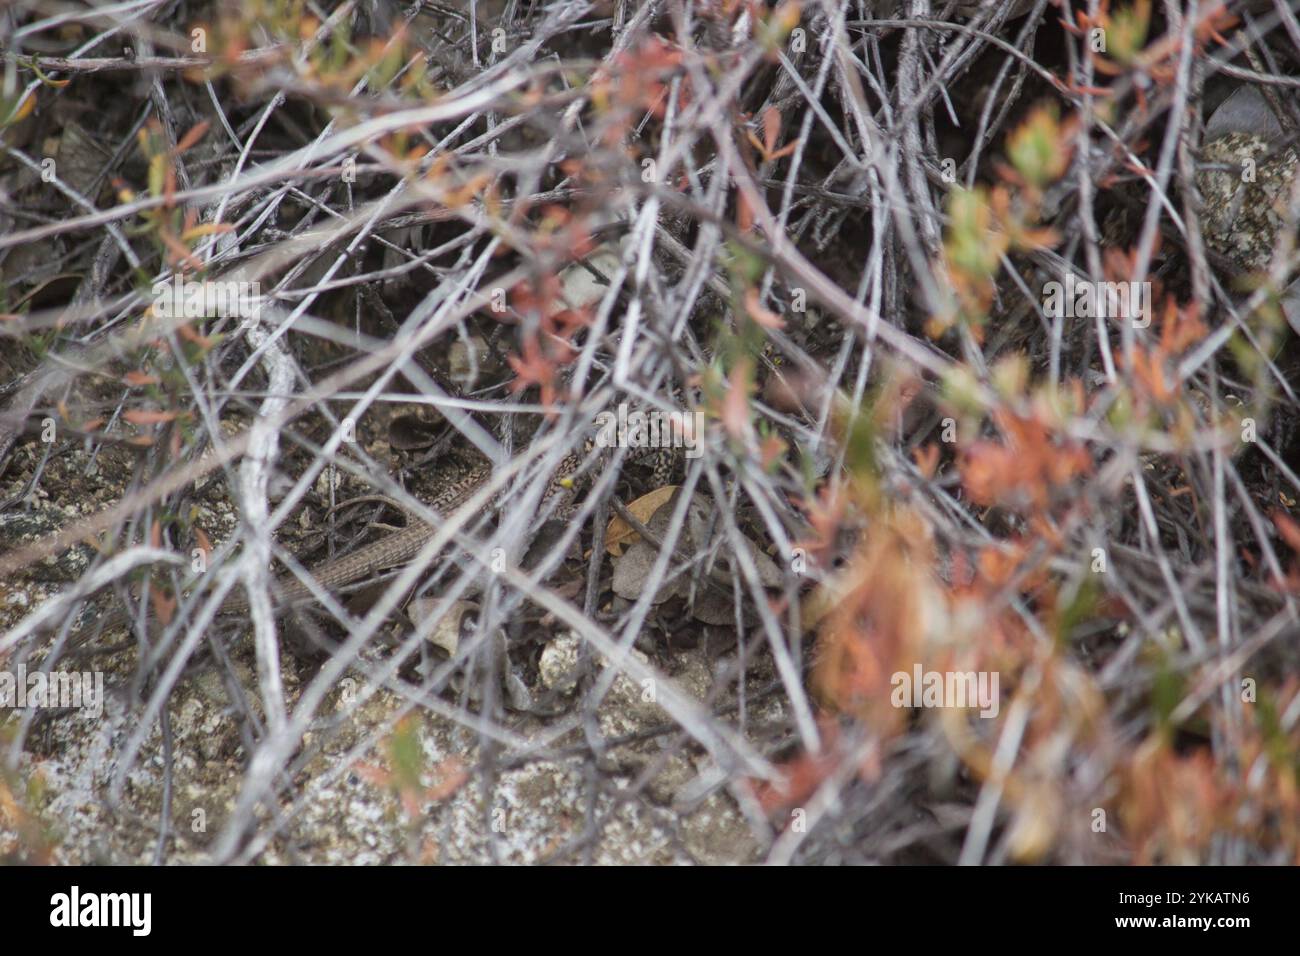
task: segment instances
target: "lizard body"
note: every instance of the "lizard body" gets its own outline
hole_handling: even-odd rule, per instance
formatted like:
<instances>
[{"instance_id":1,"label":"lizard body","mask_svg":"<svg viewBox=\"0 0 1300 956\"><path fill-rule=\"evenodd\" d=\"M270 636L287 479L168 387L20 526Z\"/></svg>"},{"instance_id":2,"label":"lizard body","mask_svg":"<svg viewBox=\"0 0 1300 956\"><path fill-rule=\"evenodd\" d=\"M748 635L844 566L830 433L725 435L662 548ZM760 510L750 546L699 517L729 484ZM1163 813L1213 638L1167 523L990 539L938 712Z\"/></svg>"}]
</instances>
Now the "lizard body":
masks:
<instances>
[{"instance_id":1,"label":"lizard body","mask_svg":"<svg viewBox=\"0 0 1300 956\"><path fill-rule=\"evenodd\" d=\"M411 515L407 526L347 553L312 565L306 569L321 590L334 591L367 579L381 571L409 563L436 532L435 527ZM492 477L492 465L485 457L464 466L454 477L450 477L436 495L427 502L433 511L445 515L454 512L479 491ZM544 499L562 494L567 500L559 513L566 514L572 506L575 487L569 479L577 473L593 443L589 438L585 447L571 453L562 460L548 483ZM631 448L627 460L651 465L655 488L667 482L680 463L681 455L673 449ZM279 613L313 597L313 589L292 573L278 576L271 590ZM241 588L228 595L217 612L221 615L245 614L250 608L247 594ZM128 626L132 617L124 610L118 609L97 617L95 631L101 632Z\"/></svg>"}]
</instances>

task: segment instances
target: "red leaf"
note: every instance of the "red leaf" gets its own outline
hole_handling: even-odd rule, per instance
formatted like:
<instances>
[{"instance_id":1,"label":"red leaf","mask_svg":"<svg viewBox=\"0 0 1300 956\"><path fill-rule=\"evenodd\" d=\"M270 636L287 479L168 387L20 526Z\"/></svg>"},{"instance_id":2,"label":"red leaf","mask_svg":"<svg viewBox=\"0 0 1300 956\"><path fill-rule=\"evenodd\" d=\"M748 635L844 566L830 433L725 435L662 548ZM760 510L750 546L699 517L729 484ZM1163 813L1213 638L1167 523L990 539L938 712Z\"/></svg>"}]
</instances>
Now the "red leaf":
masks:
<instances>
[{"instance_id":1,"label":"red leaf","mask_svg":"<svg viewBox=\"0 0 1300 956\"><path fill-rule=\"evenodd\" d=\"M746 291L744 300L747 313L760 326L770 329L782 329L785 323L780 316L762 306L757 289L750 289Z\"/></svg>"},{"instance_id":2,"label":"red leaf","mask_svg":"<svg viewBox=\"0 0 1300 956\"><path fill-rule=\"evenodd\" d=\"M1272 517L1280 535L1292 551L1300 555L1300 525L1286 513L1279 510L1273 513Z\"/></svg>"},{"instance_id":3,"label":"red leaf","mask_svg":"<svg viewBox=\"0 0 1300 956\"><path fill-rule=\"evenodd\" d=\"M767 109L763 116L765 155L770 157L774 151L779 138L782 118L780 111L773 105Z\"/></svg>"},{"instance_id":4,"label":"red leaf","mask_svg":"<svg viewBox=\"0 0 1300 956\"><path fill-rule=\"evenodd\" d=\"M180 412L140 409L124 412L123 417L128 423L140 425L164 423L175 420Z\"/></svg>"},{"instance_id":5,"label":"red leaf","mask_svg":"<svg viewBox=\"0 0 1300 956\"><path fill-rule=\"evenodd\" d=\"M209 122L205 120L200 122L187 131L175 147L174 154L178 155L182 154L195 145L203 136L209 127Z\"/></svg>"},{"instance_id":6,"label":"red leaf","mask_svg":"<svg viewBox=\"0 0 1300 956\"><path fill-rule=\"evenodd\" d=\"M729 378L728 388L724 399L721 420L728 434L738 439L743 439L750 427L749 386L749 371L746 362L739 362L733 369Z\"/></svg>"}]
</instances>

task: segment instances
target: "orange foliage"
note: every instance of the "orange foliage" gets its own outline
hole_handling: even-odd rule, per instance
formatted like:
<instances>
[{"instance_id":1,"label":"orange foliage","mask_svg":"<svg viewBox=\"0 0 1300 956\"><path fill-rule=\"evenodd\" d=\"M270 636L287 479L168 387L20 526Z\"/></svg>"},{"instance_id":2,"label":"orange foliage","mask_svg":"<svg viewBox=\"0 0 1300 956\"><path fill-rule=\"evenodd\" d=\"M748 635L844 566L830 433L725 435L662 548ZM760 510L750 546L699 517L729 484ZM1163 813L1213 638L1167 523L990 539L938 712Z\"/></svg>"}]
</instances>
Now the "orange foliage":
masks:
<instances>
[{"instance_id":1,"label":"orange foliage","mask_svg":"<svg viewBox=\"0 0 1300 956\"><path fill-rule=\"evenodd\" d=\"M977 441L965 449L961 461L963 485L974 502L985 506L1001 504L1019 511L1044 513L1067 494L1072 483L1092 470L1092 460L1085 447L1074 441L1054 439L1047 425L1037 417L1027 418L1000 409L994 413L994 420L1003 436L1003 441Z\"/></svg>"}]
</instances>

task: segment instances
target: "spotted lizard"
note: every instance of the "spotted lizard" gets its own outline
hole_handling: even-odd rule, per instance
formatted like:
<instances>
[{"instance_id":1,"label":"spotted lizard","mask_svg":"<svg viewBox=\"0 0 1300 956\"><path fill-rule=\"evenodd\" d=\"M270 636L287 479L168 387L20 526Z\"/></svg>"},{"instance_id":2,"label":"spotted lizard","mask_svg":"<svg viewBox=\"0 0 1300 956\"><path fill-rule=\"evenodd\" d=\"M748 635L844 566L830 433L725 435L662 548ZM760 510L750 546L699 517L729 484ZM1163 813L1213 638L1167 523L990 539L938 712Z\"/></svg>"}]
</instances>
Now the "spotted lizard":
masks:
<instances>
[{"instance_id":1,"label":"spotted lizard","mask_svg":"<svg viewBox=\"0 0 1300 956\"><path fill-rule=\"evenodd\" d=\"M435 527L410 514L408 525L344 555L329 559L307 569L320 589L331 591L365 580L383 570L402 566L414 558L436 532ZM492 477L491 464L484 459L476 463L456 470L428 505L436 513L445 515L454 512L477 493ZM544 495L544 500L561 496L560 515L571 513L579 486L571 478L583 480L580 469L593 444L589 438L584 447L567 455L557 467ZM679 464L680 454L678 449L631 448L627 459L649 465L656 485L666 483ZM272 590L277 600L277 614L313 596L312 588L292 573L277 578ZM247 595L242 590L231 593L221 605L218 615L245 614L250 609ZM127 626L131 619L125 610L115 610L98 618L96 631L101 632Z\"/></svg>"}]
</instances>

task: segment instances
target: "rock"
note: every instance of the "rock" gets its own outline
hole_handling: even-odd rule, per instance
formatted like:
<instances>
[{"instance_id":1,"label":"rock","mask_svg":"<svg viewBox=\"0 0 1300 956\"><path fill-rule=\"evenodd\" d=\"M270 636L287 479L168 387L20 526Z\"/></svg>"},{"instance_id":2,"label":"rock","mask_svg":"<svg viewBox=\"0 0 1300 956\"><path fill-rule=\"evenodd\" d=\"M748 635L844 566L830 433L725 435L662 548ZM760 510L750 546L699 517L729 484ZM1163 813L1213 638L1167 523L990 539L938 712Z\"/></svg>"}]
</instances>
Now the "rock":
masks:
<instances>
[{"instance_id":1,"label":"rock","mask_svg":"<svg viewBox=\"0 0 1300 956\"><path fill-rule=\"evenodd\" d=\"M716 793L708 798L700 808L686 817L682 825L683 836L687 849L698 862L710 865L723 865L757 861L759 847L747 822L732 800L724 794Z\"/></svg>"},{"instance_id":2,"label":"rock","mask_svg":"<svg viewBox=\"0 0 1300 956\"><path fill-rule=\"evenodd\" d=\"M1223 165L1230 168L1203 170L1197 174L1197 184L1204 200L1203 231L1207 245L1231 260L1246 273L1266 268L1273 253L1278 234L1283 224L1300 156L1295 146L1288 146L1275 156L1269 156L1273 148L1268 139L1261 135L1238 132L1230 132L1207 144L1202 155L1207 164Z\"/></svg>"},{"instance_id":3,"label":"rock","mask_svg":"<svg viewBox=\"0 0 1300 956\"><path fill-rule=\"evenodd\" d=\"M457 599L438 621L428 637L428 643L443 650L449 658L456 654L461 640L473 627L479 607L476 603ZM440 602L434 598L415 598L409 604L408 616L413 620L419 620L427 616Z\"/></svg>"},{"instance_id":4,"label":"rock","mask_svg":"<svg viewBox=\"0 0 1300 956\"><path fill-rule=\"evenodd\" d=\"M609 287L594 275L591 269L579 262L564 269L560 275L563 298L575 309L593 305L601 301ZM586 258L585 262L609 280L613 279L622 264L617 247L606 245L599 248Z\"/></svg>"},{"instance_id":5,"label":"rock","mask_svg":"<svg viewBox=\"0 0 1300 956\"><path fill-rule=\"evenodd\" d=\"M571 693L575 687L578 676L578 665L581 640L575 633L569 633L556 638L545 646L539 662L539 673L542 684L549 689L564 694Z\"/></svg>"},{"instance_id":6,"label":"rock","mask_svg":"<svg viewBox=\"0 0 1300 956\"><path fill-rule=\"evenodd\" d=\"M601 733L608 738L624 737L651 729L668 720L668 714L657 704L657 690L651 682L639 683L624 673L619 673L615 678L597 713ZM648 656L641 651L633 649L628 654L647 666L650 662Z\"/></svg>"},{"instance_id":7,"label":"rock","mask_svg":"<svg viewBox=\"0 0 1300 956\"><path fill-rule=\"evenodd\" d=\"M1204 164L1228 167L1224 169L1202 168L1195 178L1204 202L1203 231L1207 244L1248 272L1264 268L1270 260L1287 208L1300 157L1295 144L1275 152L1275 144L1282 138L1282 128L1262 95L1254 87L1242 86L1220 105L1208 121L1202 154Z\"/></svg>"}]
</instances>

